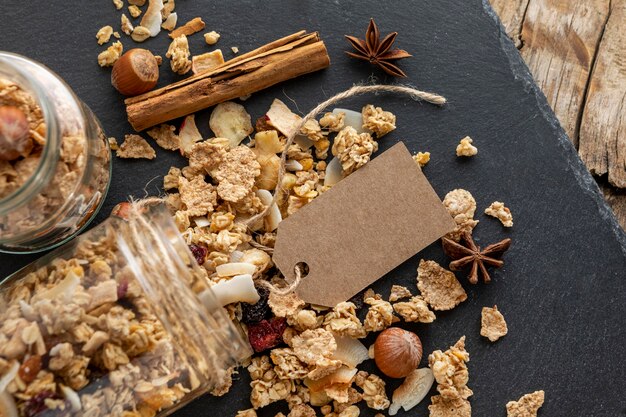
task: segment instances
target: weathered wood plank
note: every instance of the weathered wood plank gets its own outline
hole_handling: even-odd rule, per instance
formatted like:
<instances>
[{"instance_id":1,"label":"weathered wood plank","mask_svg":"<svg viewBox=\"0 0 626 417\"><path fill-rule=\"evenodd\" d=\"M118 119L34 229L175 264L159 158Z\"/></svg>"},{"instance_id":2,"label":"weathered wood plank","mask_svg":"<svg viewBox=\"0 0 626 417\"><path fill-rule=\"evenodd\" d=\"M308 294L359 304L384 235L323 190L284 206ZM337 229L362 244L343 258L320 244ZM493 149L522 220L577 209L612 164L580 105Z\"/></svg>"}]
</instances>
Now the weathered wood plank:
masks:
<instances>
[{"instance_id":1,"label":"weathered wood plank","mask_svg":"<svg viewBox=\"0 0 626 417\"><path fill-rule=\"evenodd\" d=\"M608 173L608 180L613 186L626 188L626 32L624 28L626 21L626 0L612 0L611 13L602 38L588 88L588 92L580 128L579 143L579 152L584 162L593 174L602 175Z\"/></svg>"},{"instance_id":2,"label":"weathered wood plank","mask_svg":"<svg viewBox=\"0 0 626 417\"><path fill-rule=\"evenodd\" d=\"M579 114L582 109L586 87L593 60L609 10L610 0L530 0L522 27L522 55L535 79L571 140L577 145Z\"/></svg>"},{"instance_id":3,"label":"weathered wood plank","mask_svg":"<svg viewBox=\"0 0 626 417\"><path fill-rule=\"evenodd\" d=\"M601 183L601 188L603 192L605 198L611 207L617 218L622 228L622 229L626 230L626 190L622 189L617 189L610 186L610 185Z\"/></svg>"},{"instance_id":4,"label":"weathered wood plank","mask_svg":"<svg viewBox=\"0 0 626 417\"><path fill-rule=\"evenodd\" d=\"M522 25L529 0L490 0L491 5L498 15L509 36L514 42L517 48L521 48L521 35Z\"/></svg>"}]
</instances>

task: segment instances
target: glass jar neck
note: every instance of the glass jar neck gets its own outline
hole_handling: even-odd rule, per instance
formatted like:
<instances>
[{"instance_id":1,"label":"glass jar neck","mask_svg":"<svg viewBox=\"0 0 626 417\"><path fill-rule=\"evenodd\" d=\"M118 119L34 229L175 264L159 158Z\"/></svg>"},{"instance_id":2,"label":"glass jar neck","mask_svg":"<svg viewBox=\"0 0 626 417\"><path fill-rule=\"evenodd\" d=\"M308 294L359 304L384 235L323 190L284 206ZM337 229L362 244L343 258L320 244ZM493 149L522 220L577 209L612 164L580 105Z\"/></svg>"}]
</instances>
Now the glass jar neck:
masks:
<instances>
[{"instance_id":1,"label":"glass jar neck","mask_svg":"<svg viewBox=\"0 0 626 417\"><path fill-rule=\"evenodd\" d=\"M199 374L191 377L192 385L214 387L219 384L227 369L251 355L250 348L224 310L209 290L202 296L202 302L193 289L195 281L207 278L202 273L182 239L170 216L163 207L159 206L148 213L128 221L117 220L116 225L118 240L118 247L128 261L129 265L144 291L153 303L154 310L182 354L180 358Z\"/></svg>"},{"instance_id":2,"label":"glass jar neck","mask_svg":"<svg viewBox=\"0 0 626 417\"><path fill-rule=\"evenodd\" d=\"M0 199L0 216L6 215L25 205L45 188L54 176L60 156L62 130L52 95L56 91L63 90L63 95L72 98L72 107L81 108L77 100L66 85L47 68L24 57L6 52L0 52L0 77L12 82L31 95L41 109L46 127L46 136L39 163L32 175L16 190L4 198ZM51 88L50 82L56 85Z\"/></svg>"}]
</instances>

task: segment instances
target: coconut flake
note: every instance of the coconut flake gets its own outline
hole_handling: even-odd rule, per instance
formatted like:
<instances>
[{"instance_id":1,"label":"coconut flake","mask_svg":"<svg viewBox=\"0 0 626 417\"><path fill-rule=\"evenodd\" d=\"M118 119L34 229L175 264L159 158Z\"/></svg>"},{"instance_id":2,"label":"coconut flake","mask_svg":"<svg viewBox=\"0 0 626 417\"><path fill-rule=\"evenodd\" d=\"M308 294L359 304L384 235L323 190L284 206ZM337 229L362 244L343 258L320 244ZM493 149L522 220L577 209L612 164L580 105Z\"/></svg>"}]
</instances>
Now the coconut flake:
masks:
<instances>
[{"instance_id":1,"label":"coconut flake","mask_svg":"<svg viewBox=\"0 0 626 417\"><path fill-rule=\"evenodd\" d=\"M278 206L276 203L272 203L273 197L271 193L267 190L257 190L256 193L259 198L264 205L272 204L269 211L268 215L264 218L265 232L271 232L277 229L279 224L282 220L282 215Z\"/></svg>"},{"instance_id":2,"label":"coconut flake","mask_svg":"<svg viewBox=\"0 0 626 417\"><path fill-rule=\"evenodd\" d=\"M334 336L337 343L337 349L331 359L339 360L344 364L354 369L355 367L364 361L370 359L369 356L367 347L362 344L359 340L348 337L338 336Z\"/></svg>"},{"instance_id":3,"label":"coconut flake","mask_svg":"<svg viewBox=\"0 0 626 417\"><path fill-rule=\"evenodd\" d=\"M0 416L5 417L18 417L18 411L14 400L12 395L7 392L0 392Z\"/></svg>"},{"instance_id":4,"label":"coconut flake","mask_svg":"<svg viewBox=\"0 0 626 417\"><path fill-rule=\"evenodd\" d=\"M238 146L242 140L254 131L251 121L251 117L242 105L231 101L218 104L211 114L209 124L211 129L217 137L229 138L231 148Z\"/></svg>"},{"instance_id":5,"label":"coconut flake","mask_svg":"<svg viewBox=\"0 0 626 417\"><path fill-rule=\"evenodd\" d=\"M74 390L69 387L65 386L61 384L60 388L66 400L68 400L71 406L72 411L76 412L82 410L82 406L80 398L78 394Z\"/></svg>"},{"instance_id":6,"label":"coconut flake","mask_svg":"<svg viewBox=\"0 0 626 417\"><path fill-rule=\"evenodd\" d=\"M1 377L0 378L0 393L4 392L7 387L13 380L17 375L20 366L18 362L14 361L12 365L6 373Z\"/></svg>"},{"instance_id":7,"label":"coconut flake","mask_svg":"<svg viewBox=\"0 0 626 417\"><path fill-rule=\"evenodd\" d=\"M80 277L70 270L64 279L58 284L47 290L35 295L31 301L31 303L43 299L56 300L60 299L68 303L73 297L77 288L80 283Z\"/></svg>"},{"instance_id":8,"label":"coconut flake","mask_svg":"<svg viewBox=\"0 0 626 417\"><path fill-rule=\"evenodd\" d=\"M244 252L236 250L230 254L230 259L228 260L232 263L240 262L244 255Z\"/></svg>"},{"instance_id":9,"label":"coconut flake","mask_svg":"<svg viewBox=\"0 0 626 417\"><path fill-rule=\"evenodd\" d=\"M306 150L310 149L313 145L313 141L311 140L307 137L303 135L296 135L294 138L294 143L296 143L302 150Z\"/></svg>"},{"instance_id":10,"label":"coconut flake","mask_svg":"<svg viewBox=\"0 0 626 417\"><path fill-rule=\"evenodd\" d=\"M179 147L182 155L186 156L190 154L192 148L195 143L202 140L202 136L197 127L195 121L195 115L193 114L187 116L183 121L180 129L179 136L179 140L180 142Z\"/></svg>"},{"instance_id":11,"label":"coconut flake","mask_svg":"<svg viewBox=\"0 0 626 417\"><path fill-rule=\"evenodd\" d=\"M293 112L279 99L274 99L266 115L269 123L271 125L284 135L288 137L297 127L301 121L301 117Z\"/></svg>"},{"instance_id":12,"label":"coconut flake","mask_svg":"<svg viewBox=\"0 0 626 417\"><path fill-rule=\"evenodd\" d=\"M326 168L324 182L324 186L332 186L339 182L343 177L343 169L340 160L335 156L328 164Z\"/></svg>"},{"instance_id":13,"label":"coconut flake","mask_svg":"<svg viewBox=\"0 0 626 417\"><path fill-rule=\"evenodd\" d=\"M347 366L343 366L335 372L320 379L316 380L312 380L309 378L304 378L304 384L309 388L311 392L317 392L321 391L325 388L330 386L334 384L347 384L351 382L353 377L358 373L358 369L354 368L348 368Z\"/></svg>"},{"instance_id":14,"label":"coconut flake","mask_svg":"<svg viewBox=\"0 0 626 417\"><path fill-rule=\"evenodd\" d=\"M303 170L303 166L296 160L287 160L285 164L285 169L288 171L299 171Z\"/></svg>"},{"instance_id":15,"label":"coconut flake","mask_svg":"<svg viewBox=\"0 0 626 417\"><path fill-rule=\"evenodd\" d=\"M220 265L216 267L216 272L219 277L230 277L238 275L252 274L256 271L256 267L250 263L240 262L235 263L229 263Z\"/></svg>"},{"instance_id":16,"label":"coconut flake","mask_svg":"<svg viewBox=\"0 0 626 417\"><path fill-rule=\"evenodd\" d=\"M211 223L211 222L208 218L204 216L199 216L201 217L195 217L192 219L196 225L196 226L201 227L209 227Z\"/></svg>"},{"instance_id":17,"label":"coconut flake","mask_svg":"<svg viewBox=\"0 0 626 417\"><path fill-rule=\"evenodd\" d=\"M149 0L149 5L139 25L148 29L151 37L155 37L160 33L161 29L162 17L161 12L164 7L162 0Z\"/></svg>"},{"instance_id":18,"label":"coconut flake","mask_svg":"<svg viewBox=\"0 0 626 417\"><path fill-rule=\"evenodd\" d=\"M396 415L401 406L406 411L408 411L420 403L430 390L434 382L434 378L432 370L428 368L421 368L413 371L406 377L404 381L393 393L392 398L392 402L388 410L389 415Z\"/></svg>"},{"instance_id":19,"label":"coconut flake","mask_svg":"<svg viewBox=\"0 0 626 417\"><path fill-rule=\"evenodd\" d=\"M223 306L236 302L245 302L253 304L259 301L260 297L254 285L254 282L250 274L236 276L227 281L222 281L199 294L200 299L208 305L212 305L216 299L219 304Z\"/></svg>"},{"instance_id":20,"label":"coconut flake","mask_svg":"<svg viewBox=\"0 0 626 417\"><path fill-rule=\"evenodd\" d=\"M171 31L176 27L177 21L177 13L175 12L169 15L161 25L161 28L166 30Z\"/></svg>"}]
</instances>

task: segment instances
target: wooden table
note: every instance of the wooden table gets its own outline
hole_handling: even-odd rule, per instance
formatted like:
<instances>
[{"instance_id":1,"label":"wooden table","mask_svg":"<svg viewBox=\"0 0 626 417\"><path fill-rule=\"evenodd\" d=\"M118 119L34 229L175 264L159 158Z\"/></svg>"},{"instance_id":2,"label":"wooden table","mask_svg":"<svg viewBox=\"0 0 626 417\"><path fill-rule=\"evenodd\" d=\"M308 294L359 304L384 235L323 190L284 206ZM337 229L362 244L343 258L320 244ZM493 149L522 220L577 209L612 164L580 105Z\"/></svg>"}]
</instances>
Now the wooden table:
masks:
<instances>
[{"instance_id":1,"label":"wooden table","mask_svg":"<svg viewBox=\"0 0 626 417\"><path fill-rule=\"evenodd\" d=\"M594 176L622 226L626 230L626 32L623 28L626 17L626 0L490 0L493 7L498 14L508 34L514 41L534 77L586 165Z\"/></svg>"}]
</instances>

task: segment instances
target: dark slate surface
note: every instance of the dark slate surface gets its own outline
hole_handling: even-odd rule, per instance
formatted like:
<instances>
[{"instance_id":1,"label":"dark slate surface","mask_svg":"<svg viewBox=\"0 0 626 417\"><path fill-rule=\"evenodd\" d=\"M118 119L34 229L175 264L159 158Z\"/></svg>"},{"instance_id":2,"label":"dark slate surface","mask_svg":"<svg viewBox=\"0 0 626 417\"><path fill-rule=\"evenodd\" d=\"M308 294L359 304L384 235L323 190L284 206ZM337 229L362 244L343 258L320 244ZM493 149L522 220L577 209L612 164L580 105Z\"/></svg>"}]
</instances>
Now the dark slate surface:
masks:
<instances>
[{"instance_id":1,"label":"dark slate surface","mask_svg":"<svg viewBox=\"0 0 626 417\"><path fill-rule=\"evenodd\" d=\"M480 223L475 234L482 245L510 236L514 242L503 269L494 273L492 285L466 286L469 300L453 311L439 314L435 324L406 326L421 335L426 353L449 346L465 333L470 354L470 385L475 394L471 399L475 416L504 416L506 402L538 389L546 390L546 401L540 416L626 416L626 384L624 360L626 356L626 240L592 180L491 10L478 0L377 2L373 1L262 1L215 2L179 1L180 22L201 15L210 29L223 34L219 45L230 58L229 46L238 46L242 52L302 28L319 30L329 49L333 65L328 70L280 85L255 95L245 103L254 119L262 114L275 96L304 112L323 99L373 75L381 82L393 82L375 69L344 57L344 33L362 35L370 16L375 16L383 33L399 30L398 45L416 56L401 63L410 84L445 95L450 103L443 109L389 96L359 98L344 105L356 109L369 101L397 113L399 128L380 143L383 149L402 139L412 151L430 150L433 159L424 171L441 197L458 186L470 190L478 201ZM41 61L58 72L99 117L108 134L119 138L130 131L119 97L109 84L109 71L96 66L96 31L105 24L118 25L119 15L109 0L28 2L20 0L1 0L0 49L21 53ZM182 165L181 157L157 148L157 161L114 161L113 185L98 221L104 219L115 204L131 195L158 194L161 180L171 164ZM206 415L207 411L226 416L248 407L248 372L242 371L230 394L220 399L204 397L175 415L180 417ZM446 262L438 243L434 244L380 281L374 288L386 294L393 281L414 287L415 271L420 257ZM479 336L480 308L497 304L507 319L511 333L494 345ZM515 226L510 232L480 212L494 200L505 201L514 213ZM470 134L481 151L477 157L462 162L453 155L457 141ZM0 276L5 276L37 257L0 255ZM142 45L164 55L169 40L164 34ZM208 50L200 35L191 37L191 50L197 54ZM427 400L405 415L427 415ZM161 85L176 79L166 67L162 69ZM206 111L199 119L200 128L209 135ZM268 407L260 416L272 416L281 407ZM398 382L388 383L389 395ZM134 44L124 37L126 49Z\"/></svg>"}]
</instances>

